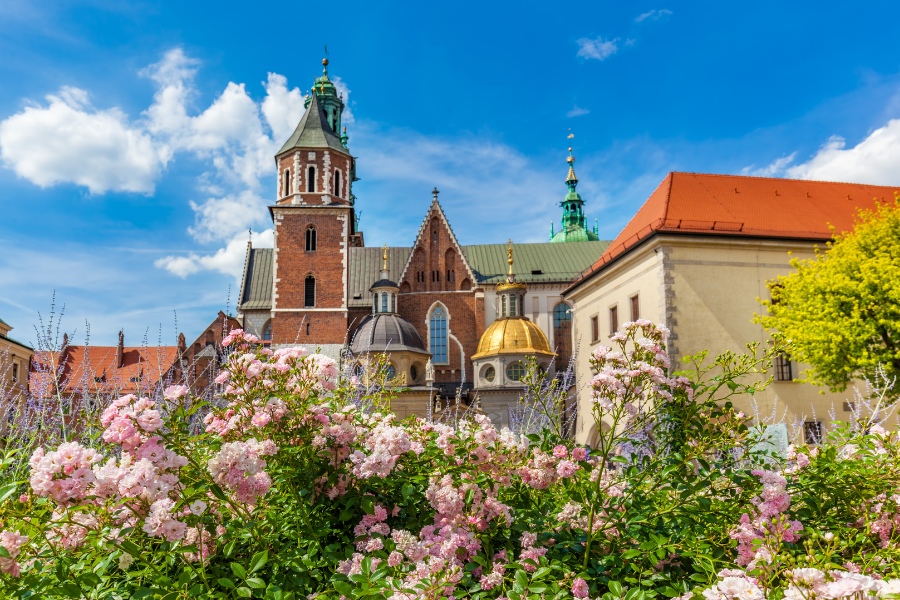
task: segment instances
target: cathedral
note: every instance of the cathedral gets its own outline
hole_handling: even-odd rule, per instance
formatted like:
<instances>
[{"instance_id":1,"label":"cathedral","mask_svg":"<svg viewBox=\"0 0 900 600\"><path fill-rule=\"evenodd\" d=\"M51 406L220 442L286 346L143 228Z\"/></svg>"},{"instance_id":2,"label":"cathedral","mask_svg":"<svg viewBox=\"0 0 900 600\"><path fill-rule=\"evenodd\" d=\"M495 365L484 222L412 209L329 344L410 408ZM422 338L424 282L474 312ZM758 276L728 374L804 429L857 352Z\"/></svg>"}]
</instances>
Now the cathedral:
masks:
<instances>
[{"instance_id":1,"label":"cathedral","mask_svg":"<svg viewBox=\"0 0 900 600\"><path fill-rule=\"evenodd\" d=\"M572 353L572 304L561 296L573 279L596 262L609 245L588 228L570 148L561 226L546 243L460 245L435 190L423 204L424 217L414 240L396 240L397 246L366 247L356 217L356 158L350 153L346 128L340 123L345 104L328 75L326 59L322 75L315 79L298 126L276 155L277 197L269 209L274 228L274 248L253 248L248 244L236 317L245 329L273 347L302 344L338 359L344 366L369 364L370 356L385 353L387 374L399 392L391 408L401 416L426 414L433 399L461 398L464 403L473 404L500 426L508 424L508 408L521 394L525 357L535 357L541 369L551 373L567 370Z\"/></svg>"}]
</instances>

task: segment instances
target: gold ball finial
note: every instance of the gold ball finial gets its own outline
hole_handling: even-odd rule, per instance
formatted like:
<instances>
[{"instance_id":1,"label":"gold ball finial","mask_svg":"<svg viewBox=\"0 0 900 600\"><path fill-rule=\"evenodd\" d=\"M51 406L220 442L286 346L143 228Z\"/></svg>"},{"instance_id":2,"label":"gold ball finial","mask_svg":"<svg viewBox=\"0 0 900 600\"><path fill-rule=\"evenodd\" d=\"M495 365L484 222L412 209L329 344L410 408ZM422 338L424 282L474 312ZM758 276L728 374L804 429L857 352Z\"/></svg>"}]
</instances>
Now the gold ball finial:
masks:
<instances>
[{"instance_id":1,"label":"gold ball finial","mask_svg":"<svg viewBox=\"0 0 900 600\"><path fill-rule=\"evenodd\" d=\"M322 61L323 66L327 67L329 63L328 59L326 58L325 57Z\"/></svg>"}]
</instances>

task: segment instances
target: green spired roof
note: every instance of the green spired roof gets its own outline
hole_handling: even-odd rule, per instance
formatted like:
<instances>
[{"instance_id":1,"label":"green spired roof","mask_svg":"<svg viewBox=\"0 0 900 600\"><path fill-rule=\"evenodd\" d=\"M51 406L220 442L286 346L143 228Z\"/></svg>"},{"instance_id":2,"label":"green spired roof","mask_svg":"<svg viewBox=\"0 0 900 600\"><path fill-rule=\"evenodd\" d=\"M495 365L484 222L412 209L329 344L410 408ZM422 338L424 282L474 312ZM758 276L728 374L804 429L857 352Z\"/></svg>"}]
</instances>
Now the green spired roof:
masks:
<instances>
[{"instance_id":1,"label":"green spired roof","mask_svg":"<svg viewBox=\"0 0 900 600\"><path fill-rule=\"evenodd\" d=\"M342 152L347 154L347 148L343 145L340 137L333 131L319 98L319 92L314 92L310 98L309 106L300 121L296 129L276 155L277 156L294 148L328 148Z\"/></svg>"},{"instance_id":2,"label":"green spired roof","mask_svg":"<svg viewBox=\"0 0 900 600\"><path fill-rule=\"evenodd\" d=\"M586 219L583 209L584 202L576 190L578 180L574 171L574 165L575 159L572 155L572 150L570 146L567 161L569 168L566 182L569 191L561 203L563 209L562 228L559 232L554 234L553 225L551 221L550 238L550 243L594 241L599 241L596 225L594 231L587 230Z\"/></svg>"},{"instance_id":3,"label":"green spired roof","mask_svg":"<svg viewBox=\"0 0 900 600\"><path fill-rule=\"evenodd\" d=\"M273 273L273 249L269 248L249 249L247 261L245 280L242 284L242 295L238 306L239 310L271 309L272 305Z\"/></svg>"},{"instance_id":4,"label":"green spired roof","mask_svg":"<svg viewBox=\"0 0 900 600\"><path fill-rule=\"evenodd\" d=\"M609 245L611 241L592 241L575 244L525 243L514 244L515 259L513 269L516 282L532 283L569 281L591 265L599 258ZM505 282L508 271L507 244L463 246L463 251L480 284L497 284Z\"/></svg>"}]
</instances>

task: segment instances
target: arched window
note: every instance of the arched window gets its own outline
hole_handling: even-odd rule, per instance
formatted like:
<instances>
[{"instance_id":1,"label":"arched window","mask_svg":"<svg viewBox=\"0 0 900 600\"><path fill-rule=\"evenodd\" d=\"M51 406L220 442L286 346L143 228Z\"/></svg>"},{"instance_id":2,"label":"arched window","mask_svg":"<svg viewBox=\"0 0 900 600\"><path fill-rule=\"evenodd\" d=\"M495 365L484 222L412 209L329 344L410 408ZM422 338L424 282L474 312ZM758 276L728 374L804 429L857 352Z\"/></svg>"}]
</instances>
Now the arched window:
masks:
<instances>
[{"instance_id":1,"label":"arched window","mask_svg":"<svg viewBox=\"0 0 900 600\"><path fill-rule=\"evenodd\" d=\"M306 230L306 251L316 251L317 247L317 235L315 227L311 226Z\"/></svg>"},{"instance_id":2,"label":"arched window","mask_svg":"<svg viewBox=\"0 0 900 600\"><path fill-rule=\"evenodd\" d=\"M571 356L571 316L569 305L563 302L556 304L553 310L553 338L557 355L555 359L555 364L557 372L562 372L566 370Z\"/></svg>"},{"instance_id":3,"label":"arched window","mask_svg":"<svg viewBox=\"0 0 900 600\"><path fill-rule=\"evenodd\" d=\"M430 349L432 356L432 362L435 364L448 364L448 351L447 313L443 307L438 306L433 309L430 318Z\"/></svg>"},{"instance_id":4,"label":"arched window","mask_svg":"<svg viewBox=\"0 0 900 600\"><path fill-rule=\"evenodd\" d=\"M378 296L376 293L374 296L374 302L373 309L376 314L378 311Z\"/></svg>"},{"instance_id":5,"label":"arched window","mask_svg":"<svg viewBox=\"0 0 900 600\"><path fill-rule=\"evenodd\" d=\"M382 307L381 312L387 313L388 311L388 293L384 292L381 294L382 300Z\"/></svg>"},{"instance_id":6,"label":"arched window","mask_svg":"<svg viewBox=\"0 0 900 600\"><path fill-rule=\"evenodd\" d=\"M316 185L316 173L315 166L308 166L307 185L307 191L311 193L316 191L315 187Z\"/></svg>"},{"instance_id":7,"label":"arched window","mask_svg":"<svg viewBox=\"0 0 900 600\"><path fill-rule=\"evenodd\" d=\"M517 315L516 306L516 296L514 295L510 295L509 298L509 306L510 310L509 315L511 316L515 316Z\"/></svg>"},{"instance_id":8,"label":"arched window","mask_svg":"<svg viewBox=\"0 0 900 600\"><path fill-rule=\"evenodd\" d=\"M391 311L392 313L396 313L396 294L392 292L391 297Z\"/></svg>"},{"instance_id":9,"label":"arched window","mask_svg":"<svg viewBox=\"0 0 900 600\"><path fill-rule=\"evenodd\" d=\"M341 197L341 173L339 170L335 170L334 177L334 189L333 194L336 196Z\"/></svg>"},{"instance_id":10,"label":"arched window","mask_svg":"<svg viewBox=\"0 0 900 600\"><path fill-rule=\"evenodd\" d=\"M282 196L285 197L289 196L291 193L290 169L285 169L283 173L283 177Z\"/></svg>"},{"instance_id":11,"label":"arched window","mask_svg":"<svg viewBox=\"0 0 900 600\"><path fill-rule=\"evenodd\" d=\"M315 293L316 283L315 278L311 273L305 278L304 301L304 307L315 307Z\"/></svg>"},{"instance_id":12,"label":"arched window","mask_svg":"<svg viewBox=\"0 0 900 600\"><path fill-rule=\"evenodd\" d=\"M271 320L265 324L262 337L264 341L272 341L272 333Z\"/></svg>"}]
</instances>

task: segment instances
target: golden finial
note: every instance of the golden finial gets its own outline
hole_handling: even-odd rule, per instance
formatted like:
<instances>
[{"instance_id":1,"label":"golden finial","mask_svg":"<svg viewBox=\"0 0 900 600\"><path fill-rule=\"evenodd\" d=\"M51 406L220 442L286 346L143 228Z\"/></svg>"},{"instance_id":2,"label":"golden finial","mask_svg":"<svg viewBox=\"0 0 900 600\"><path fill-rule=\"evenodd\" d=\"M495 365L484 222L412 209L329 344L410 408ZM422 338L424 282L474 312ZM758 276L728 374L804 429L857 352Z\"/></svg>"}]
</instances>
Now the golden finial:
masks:
<instances>
[{"instance_id":1,"label":"golden finial","mask_svg":"<svg viewBox=\"0 0 900 600\"><path fill-rule=\"evenodd\" d=\"M508 241L508 260L509 268L508 275L513 277L513 272L512 268L513 262L513 253L512 246L513 242L510 238Z\"/></svg>"},{"instance_id":2,"label":"golden finial","mask_svg":"<svg viewBox=\"0 0 900 600\"><path fill-rule=\"evenodd\" d=\"M388 266L387 262L388 260L388 256L386 243L383 247L383 270L387 272Z\"/></svg>"}]
</instances>

